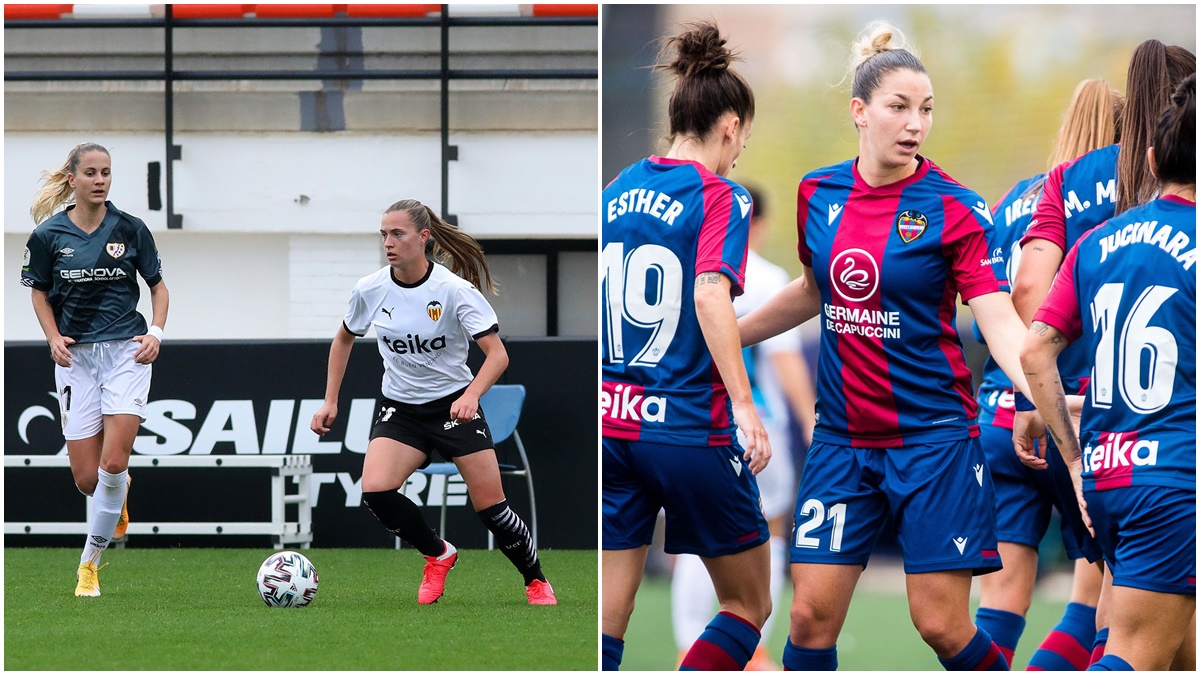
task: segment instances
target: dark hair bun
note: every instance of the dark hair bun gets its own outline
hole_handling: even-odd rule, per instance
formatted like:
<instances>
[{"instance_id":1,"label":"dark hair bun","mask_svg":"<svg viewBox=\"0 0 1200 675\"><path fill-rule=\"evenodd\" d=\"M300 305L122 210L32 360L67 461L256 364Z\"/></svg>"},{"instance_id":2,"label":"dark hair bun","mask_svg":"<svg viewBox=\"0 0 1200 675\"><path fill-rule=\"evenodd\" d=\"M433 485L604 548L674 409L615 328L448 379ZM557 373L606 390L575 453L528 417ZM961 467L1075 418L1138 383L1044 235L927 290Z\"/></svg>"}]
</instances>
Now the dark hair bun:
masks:
<instances>
[{"instance_id":1,"label":"dark hair bun","mask_svg":"<svg viewBox=\"0 0 1200 675\"><path fill-rule=\"evenodd\" d=\"M683 32L668 39L667 45L676 47L676 56L667 66L667 70L685 78L692 78L706 72L723 72L729 68L735 56L726 46L726 42L714 24L706 22L697 22L686 25Z\"/></svg>"}]
</instances>

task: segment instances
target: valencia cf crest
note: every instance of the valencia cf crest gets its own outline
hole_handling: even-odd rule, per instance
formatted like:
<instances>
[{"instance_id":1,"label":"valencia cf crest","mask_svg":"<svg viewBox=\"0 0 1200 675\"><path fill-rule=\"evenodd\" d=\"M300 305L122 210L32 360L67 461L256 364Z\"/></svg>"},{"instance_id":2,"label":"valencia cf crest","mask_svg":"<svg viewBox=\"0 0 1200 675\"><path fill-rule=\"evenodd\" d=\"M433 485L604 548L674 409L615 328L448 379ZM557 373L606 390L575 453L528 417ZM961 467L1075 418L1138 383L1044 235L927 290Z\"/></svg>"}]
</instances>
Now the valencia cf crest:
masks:
<instances>
[{"instance_id":1,"label":"valencia cf crest","mask_svg":"<svg viewBox=\"0 0 1200 675\"><path fill-rule=\"evenodd\" d=\"M910 244L923 234L925 234L925 228L929 226L929 219L925 217L925 214L918 211L909 210L907 211L901 211L900 215L896 216L896 230L900 235L900 241Z\"/></svg>"},{"instance_id":2,"label":"valencia cf crest","mask_svg":"<svg viewBox=\"0 0 1200 675\"><path fill-rule=\"evenodd\" d=\"M428 315L432 320L437 321L439 320L442 314L442 307L441 303L435 300L428 303L426 309Z\"/></svg>"},{"instance_id":3,"label":"valencia cf crest","mask_svg":"<svg viewBox=\"0 0 1200 675\"><path fill-rule=\"evenodd\" d=\"M106 246L106 251L112 258L117 259L121 258L126 253L126 245L123 243L108 243Z\"/></svg>"}]
</instances>

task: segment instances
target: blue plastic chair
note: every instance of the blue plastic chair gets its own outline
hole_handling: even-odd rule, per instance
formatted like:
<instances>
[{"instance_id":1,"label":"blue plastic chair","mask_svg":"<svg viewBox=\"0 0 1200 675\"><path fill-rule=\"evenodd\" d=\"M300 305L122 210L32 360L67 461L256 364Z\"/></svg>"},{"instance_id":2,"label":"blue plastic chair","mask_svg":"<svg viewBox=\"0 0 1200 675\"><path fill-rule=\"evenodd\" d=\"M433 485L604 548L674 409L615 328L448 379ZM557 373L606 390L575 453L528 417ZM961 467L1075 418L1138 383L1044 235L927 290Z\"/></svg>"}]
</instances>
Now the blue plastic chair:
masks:
<instances>
[{"instance_id":1,"label":"blue plastic chair","mask_svg":"<svg viewBox=\"0 0 1200 675\"><path fill-rule=\"evenodd\" d=\"M537 511L532 477L526 452L517 429L526 393L525 387L519 384L509 385L493 385L480 399L480 406L484 412L495 446L511 438L518 451L519 464L500 463L500 475L521 476L525 478L529 496L532 540L536 549L538 540ZM430 475L444 475L448 477L460 474L454 462L436 462L418 471ZM444 537L447 505L444 498L440 514L440 536ZM488 531L488 550L494 549L494 536Z\"/></svg>"}]
</instances>

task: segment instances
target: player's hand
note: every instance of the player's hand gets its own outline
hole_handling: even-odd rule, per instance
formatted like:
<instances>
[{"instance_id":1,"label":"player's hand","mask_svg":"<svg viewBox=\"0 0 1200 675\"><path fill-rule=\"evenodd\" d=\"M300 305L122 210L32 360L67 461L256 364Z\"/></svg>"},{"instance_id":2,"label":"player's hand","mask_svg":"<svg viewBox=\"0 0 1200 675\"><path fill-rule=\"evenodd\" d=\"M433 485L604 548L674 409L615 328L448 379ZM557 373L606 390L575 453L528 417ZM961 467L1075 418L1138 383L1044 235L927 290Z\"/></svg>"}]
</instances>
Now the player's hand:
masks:
<instances>
[{"instance_id":1,"label":"player's hand","mask_svg":"<svg viewBox=\"0 0 1200 675\"><path fill-rule=\"evenodd\" d=\"M1019 411L1014 414L1013 441L1016 454L1023 464L1032 469L1043 470L1048 468L1048 463L1045 458L1048 440L1045 423L1037 411Z\"/></svg>"},{"instance_id":2,"label":"player's hand","mask_svg":"<svg viewBox=\"0 0 1200 675\"><path fill-rule=\"evenodd\" d=\"M159 354L160 348L160 341L153 335L145 334L132 337L132 340L141 344L134 355L134 359L135 363L144 364L149 364L154 362Z\"/></svg>"},{"instance_id":3,"label":"player's hand","mask_svg":"<svg viewBox=\"0 0 1200 675\"><path fill-rule=\"evenodd\" d=\"M310 429L319 436L323 436L330 431L330 426L336 418L338 412L336 403L325 402L322 406L314 415L310 425Z\"/></svg>"},{"instance_id":4,"label":"player's hand","mask_svg":"<svg viewBox=\"0 0 1200 675\"><path fill-rule=\"evenodd\" d=\"M475 417L479 409L479 398L468 393L465 393L453 403L450 409L450 418L461 423L466 423L472 421Z\"/></svg>"},{"instance_id":5,"label":"player's hand","mask_svg":"<svg viewBox=\"0 0 1200 675\"><path fill-rule=\"evenodd\" d=\"M1082 457L1078 457L1067 462L1079 508L1080 508L1082 519L1090 534L1095 538L1095 532L1087 508L1087 504L1083 493L1082 472Z\"/></svg>"},{"instance_id":6,"label":"player's hand","mask_svg":"<svg viewBox=\"0 0 1200 675\"><path fill-rule=\"evenodd\" d=\"M67 346L75 344L75 340L69 337L59 335L48 340L52 359L57 365L67 368L71 366L72 355Z\"/></svg>"},{"instance_id":7,"label":"player's hand","mask_svg":"<svg viewBox=\"0 0 1200 675\"><path fill-rule=\"evenodd\" d=\"M733 410L734 420L742 434L746 445L743 459L748 461L752 475L757 475L767 466L772 454L767 433L758 416L753 404L745 405L733 404Z\"/></svg>"}]
</instances>

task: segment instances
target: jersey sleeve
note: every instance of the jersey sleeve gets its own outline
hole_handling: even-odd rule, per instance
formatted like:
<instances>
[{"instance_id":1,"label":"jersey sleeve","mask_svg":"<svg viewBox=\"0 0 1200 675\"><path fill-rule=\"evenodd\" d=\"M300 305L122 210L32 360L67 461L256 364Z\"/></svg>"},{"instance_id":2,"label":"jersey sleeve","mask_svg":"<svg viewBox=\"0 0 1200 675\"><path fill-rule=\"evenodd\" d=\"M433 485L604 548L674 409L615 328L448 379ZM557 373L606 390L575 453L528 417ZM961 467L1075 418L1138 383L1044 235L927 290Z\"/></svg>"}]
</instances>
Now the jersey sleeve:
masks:
<instances>
[{"instance_id":1,"label":"jersey sleeve","mask_svg":"<svg viewBox=\"0 0 1200 675\"><path fill-rule=\"evenodd\" d=\"M818 185L818 179L809 179L801 182L798 188L797 207L798 255L800 261L807 267L812 267L812 252L807 243L806 234L807 220L809 212L809 202Z\"/></svg>"},{"instance_id":2,"label":"jersey sleeve","mask_svg":"<svg viewBox=\"0 0 1200 675\"><path fill-rule=\"evenodd\" d=\"M39 231L35 230L30 236L25 247L21 272L21 285L45 292L49 292L53 286L53 263L52 246L48 245Z\"/></svg>"},{"instance_id":3,"label":"jersey sleeve","mask_svg":"<svg viewBox=\"0 0 1200 675\"><path fill-rule=\"evenodd\" d=\"M1033 239L1043 239L1053 243L1063 250L1067 250L1066 218L1062 190L1064 172L1068 162L1055 167L1046 178L1040 198L1037 203L1033 217L1025 234L1020 241L1022 247Z\"/></svg>"},{"instance_id":4,"label":"jersey sleeve","mask_svg":"<svg viewBox=\"0 0 1200 675\"><path fill-rule=\"evenodd\" d=\"M343 326L347 332L358 337L364 336L370 325L370 313L366 301L361 292L361 285L356 285L352 292L347 313L343 320Z\"/></svg>"},{"instance_id":5,"label":"jersey sleeve","mask_svg":"<svg viewBox=\"0 0 1200 675\"><path fill-rule=\"evenodd\" d=\"M477 340L493 332L498 332L498 321L496 313L478 289L471 285L464 285L457 290L456 297L456 309L458 321L472 338Z\"/></svg>"},{"instance_id":6,"label":"jersey sleeve","mask_svg":"<svg viewBox=\"0 0 1200 675\"><path fill-rule=\"evenodd\" d=\"M1040 321L1054 327L1072 342L1078 339L1082 333L1082 320L1076 282L1076 269L1079 247L1081 240L1068 253L1054 279L1050 289L1043 303L1034 316L1034 321Z\"/></svg>"},{"instance_id":7,"label":"jersey sleeve","mask_svg":"<svg viewBox=\"0 0 1200 675\"><path fill-rule=\"evenodd\" d=\"M154 239L149 229L143 222L138 222L137 241L138 258L136 264L139 273L150 287L157 285L162 279L161 259Z\"/></svg>"},{"instance_id":8,"label":"jersey sleeve","mask_svg":"<svg viewBox=\"0 0 1200 675\"><path fill-rule=\"evenodd\" d=\"M739 186L730 186L714 176L705 180L704 192L705 216L698 236L695 275L711 272L718 272L726 275L734 282L730 293L735 297L744 292L744 277L748 243L748 234L752 205L748 192Z\"/></svg>"},{"instance_id":9,"label":"jersey sleeve","mask_svg":"<svg viewBox=\"0 0 1200 675\"><path fill-rule=\"evenodd\" d=\"M969 202L978 202L970 206L954 196L943 196L945 225L943 243L943 251L951 264L951 273L963 302L982 295L1003 290L1007 287L1002 253L994 246L995 234L990 211L983 199L969 192L964 198Z\"/></svg>"}]
</instances>

